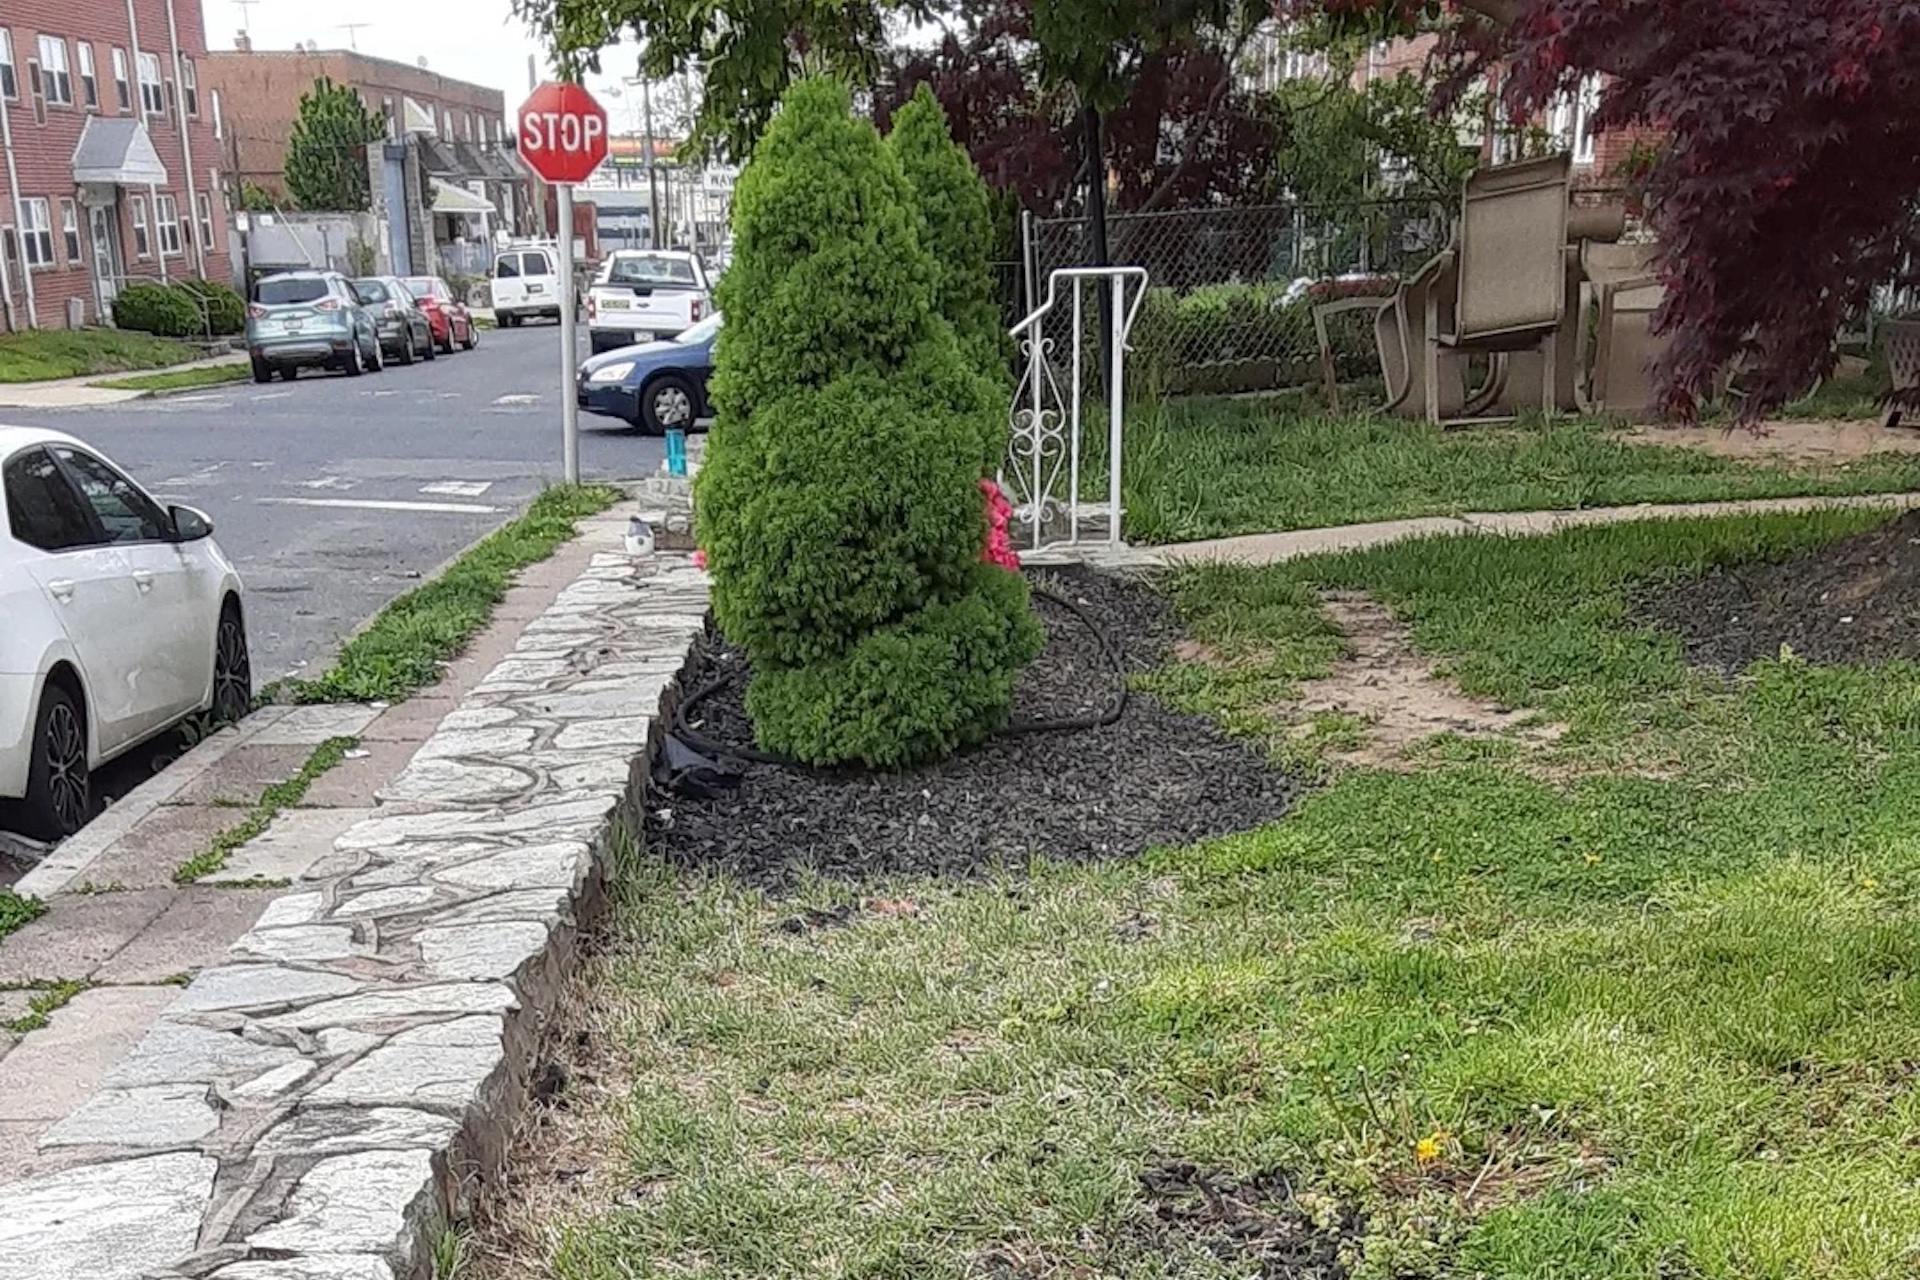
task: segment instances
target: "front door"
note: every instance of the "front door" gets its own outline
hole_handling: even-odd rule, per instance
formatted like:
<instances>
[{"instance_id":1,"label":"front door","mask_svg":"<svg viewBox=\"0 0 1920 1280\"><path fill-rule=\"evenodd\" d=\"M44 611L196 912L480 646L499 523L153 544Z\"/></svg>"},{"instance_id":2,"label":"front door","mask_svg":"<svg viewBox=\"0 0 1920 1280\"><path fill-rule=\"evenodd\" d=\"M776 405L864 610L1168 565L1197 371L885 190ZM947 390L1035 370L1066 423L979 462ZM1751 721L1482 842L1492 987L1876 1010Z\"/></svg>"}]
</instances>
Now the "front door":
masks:
<instances>
[{"instance_id":1,"label":"front door","mask_svg":"<svg viewBox=\"0 0 1920 1280\"><path fill-rule=\"evenodd\" d=\"M96 206L89 206L89 221L93 253L93 267L100 317L103 322L111 318L113 301L117 294L117 279L122 273L117 231L118 227L115 206Z\"/></svg>"}]
</instances>

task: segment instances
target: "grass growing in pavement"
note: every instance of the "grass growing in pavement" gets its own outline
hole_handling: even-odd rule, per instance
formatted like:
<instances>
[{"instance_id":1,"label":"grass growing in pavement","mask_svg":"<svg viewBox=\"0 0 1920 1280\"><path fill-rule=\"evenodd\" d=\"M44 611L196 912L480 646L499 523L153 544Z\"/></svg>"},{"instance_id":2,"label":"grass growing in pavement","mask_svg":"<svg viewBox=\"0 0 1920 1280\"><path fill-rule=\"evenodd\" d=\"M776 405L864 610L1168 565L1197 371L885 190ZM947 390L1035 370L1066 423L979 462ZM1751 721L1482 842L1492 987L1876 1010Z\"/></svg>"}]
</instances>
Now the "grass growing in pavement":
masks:
<instances>
[{"instance_id":1,"label":"grass growing in pavement","mask_svg":"<svg viewBox=\"0 0 1920 1280\"><path fill-rule=\"evenodd\" d=\"M0 1028L20 1037L42 1029L49 1023L52 1014L67 1004L77 995L88 988L89 983L79 980L61 980L29 984L27 988L34 991L26 1013L5 1023L0 1024Z\"/></svg>"},{"instance_id":2,"label":"grass growing in pavement","mask_svg":"<svg viewBox=\"0 0 1920 1280\"><path fill-rule=\"evenodd\" d=\"M199 359L203 353L193 345L137 332L102 328L74 330L35 330L0 336L0 383L17 383L159 368Z\"/></svg>"},{"instance_id":3,"label":"grass growing in pavement","mask_svg":"<svg viewBox=\"0 0 1920 1280\"><path fill-rule=\"evenodd\" d=\"M486 625L515 571L545 559L573 535L578 520L603 510L619 498L610 486L555 486L536 498L525 514L472 547L435 580L389 603L366 629L347 642L334 666L319 679L285 682L280 691L303 703L380 700L397 701L438 679L441 665L453 657Z\"/></svg>"},{"instance_id":4,"label":"grass growing in pavement","mask_svg":"<svg viewBox=\"0 0 1920 1280\"><path fill-rule=\"evenodd\" d=\"M0 939L37 919L47 910L46 905L36 898L22 897L10 889L0 888Z\"/></svg>"},{"instance_id":5,"label":"grass growing in pavement","mask_svg":"<svg viewBox=\"0 0 1920 1280\"><path fill-rule=\"evenodd\" d=\"M243 820L215 835L204 849L185 861L174 871L173 878L179 884L190 884L223 869L234 851L263 833L283 809L297 805L302 800L314 781L342 761L347 751L357 746L357 738L334 737L319 745L293 777L268 786Z\"/></svg>"},{"instance_id":6,"label":"grass growing in pavement","mask_svg":"<svg viewBox=\"0 0 1920 1280\"><path fill-rule=\"evenodd\" d=\"M1129 539L1155 543L1458 512L1577 508L1588 506L1901 491L1920 488L1920 456L1887 454L1837 466L1795 466L1720 458L1680 447L1628 443L1604 422L1580 418L1446 431L1403 420L1293 413L1256 400L1188 399L1135 408L1128 417L1123 495ZM1092 487L1104 493L1104 466L1096 455L1082 465ZM1092 453L1103 453L1104 440L1095 439Z\"/></svg>"},{"instance_id":7,"label":"grass growing in pavement","mask_svg":"<svg viewBox=\"0 0 1920 1280\"><path fill-rule=\"evenodd\" d=\"M1256 676L1188 690L1251 726L1286 680L1324 669L1336 646L1306 608L1314 587L1363 587L1387 601L1468 688L1565 721L1555 776L1437 752L1420 771L1345 773L1279 824L1219 841L1094 868L1035 864L1030 878L977 883L913 879L871 887L847 927L791 931L782 922L856 894L825 883L790 901L644 864L629 874L611 945L593 965L596 1038L616 1054L621 1087L574 1101L582 1136L609 1153L610 1175L539 1219L563 1280L632 1274L1228 1276L1259 1270L1226 1233L1205 1241L1151 1210L1139 1174L1170 1158L1246 1175L1279 1168L1323 1226L1350 1208L1365 1220L1347 1255L1357 1277L1880 1277L1911 1272L1920 1204L1920 806L1920 665L1857 669L1764 661L1736 683L1688 671L1673 640L1630 625L1624 595L1634 581L1802 547L1863 527L1873 517L1850 514L1588 528L1537 540L1441 539L1258 571L1216 571L1181 583L1181 603L1227 666Z\"/></svg>"},{"instance_id":8,"label":"grass growing in pavement","mask_svg":"<svg viewBox=\"0 0 1920 1280\"><path fill-rule=\"evenodd\" d=\"M251 374L250 366L244 363L206 366L99 381L90 385L105 389L138 391L167 391L222 384L246 380Z\"/></svg>"}]
</instances>

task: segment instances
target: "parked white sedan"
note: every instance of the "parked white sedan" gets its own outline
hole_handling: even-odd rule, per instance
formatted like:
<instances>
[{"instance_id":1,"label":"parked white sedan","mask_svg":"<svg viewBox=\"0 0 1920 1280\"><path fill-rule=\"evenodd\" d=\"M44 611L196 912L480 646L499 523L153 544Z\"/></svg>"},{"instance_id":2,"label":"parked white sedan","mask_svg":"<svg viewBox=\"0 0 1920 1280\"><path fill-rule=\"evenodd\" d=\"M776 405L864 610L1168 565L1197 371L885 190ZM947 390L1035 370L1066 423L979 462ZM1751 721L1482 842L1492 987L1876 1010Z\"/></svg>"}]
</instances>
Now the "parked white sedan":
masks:
<instances>
[{"instance_id":1,"label":"parked white sedan","mask_svg":"<svg viewBox=\"0 0 1920 1280\"><path fill-rule=\"evenodd\" d=\"M70 436L49 430L0 426L0 693L0 798L13 812L0 811L0 824L42 839L62 839L90 818L90 770L192 716L210 711L216 719L236 719L249 709L253 691L239 580L204 514L187 507L163 508L103 456Z\"/></svg>"}]
</instances>

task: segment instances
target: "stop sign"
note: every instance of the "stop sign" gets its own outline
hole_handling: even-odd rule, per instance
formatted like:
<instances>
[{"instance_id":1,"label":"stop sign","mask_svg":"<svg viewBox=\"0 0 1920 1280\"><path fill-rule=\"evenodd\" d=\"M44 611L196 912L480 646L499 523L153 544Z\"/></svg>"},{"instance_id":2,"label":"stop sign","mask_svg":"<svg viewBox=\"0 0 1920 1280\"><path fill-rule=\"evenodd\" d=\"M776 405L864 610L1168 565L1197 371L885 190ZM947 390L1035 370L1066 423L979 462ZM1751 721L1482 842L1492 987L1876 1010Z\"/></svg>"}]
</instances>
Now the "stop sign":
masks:
<instances>
[{"instance_id":1,"label":"stop sign","mask_svg":"<svg viewBox=\"0 0 1920 1280\"><path fill-rule=\"evenodd\" d=\"M577 183L586 179L605 159L608 149L606 113L590 92L578 85L547 82L535 89L519 110L519 146L521 158L542 178L553 184Z\"/></svg>"}]
</instances>

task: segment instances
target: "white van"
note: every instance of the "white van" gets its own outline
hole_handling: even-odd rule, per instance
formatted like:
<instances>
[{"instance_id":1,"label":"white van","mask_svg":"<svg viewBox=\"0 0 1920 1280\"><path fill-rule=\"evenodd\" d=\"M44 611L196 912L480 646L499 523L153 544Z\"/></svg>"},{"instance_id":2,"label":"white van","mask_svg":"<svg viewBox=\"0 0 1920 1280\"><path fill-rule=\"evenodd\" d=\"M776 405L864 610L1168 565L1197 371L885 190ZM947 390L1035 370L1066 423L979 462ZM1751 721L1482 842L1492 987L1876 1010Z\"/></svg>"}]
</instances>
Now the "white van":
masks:
<instances>
[{"instance_id":1,"label":"white van","mask_svg":"<svg viewBox=\"0 0 1920 1280\"><path fill-rule=\"evenodd\" d=\"M560 318L562 292L557 267L557 253L553 246L516 246L496 253L492 274L492 302L497 322L503 327L519 326L528 317Z\"/></svg>"}]
</instances>

